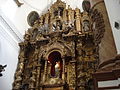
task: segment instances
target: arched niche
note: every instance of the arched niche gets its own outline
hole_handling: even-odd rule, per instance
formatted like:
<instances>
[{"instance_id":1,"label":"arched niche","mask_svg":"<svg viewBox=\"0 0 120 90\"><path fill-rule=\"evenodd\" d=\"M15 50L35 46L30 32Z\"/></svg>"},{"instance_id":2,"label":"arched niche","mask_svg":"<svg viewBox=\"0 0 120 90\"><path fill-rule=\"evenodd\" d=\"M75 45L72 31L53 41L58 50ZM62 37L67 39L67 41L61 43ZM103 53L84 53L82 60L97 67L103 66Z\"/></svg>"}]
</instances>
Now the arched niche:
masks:
<instances>
[{"instance_id":1,"label":"arched niche","mask_svg":"<svg viewBox=\"0 0 120 90\"><path fill-rule=\"evenodd\" d=\"M50 72L50 77L53 77L62 78L62 70L63 66L62 61L61 53L57 51L54 51L50 53L48 57L48 65L51 65L49 66Z\"/></svg>"},{"instance_id":2,"label":"arched niche","mask_svg":"<svg viewBox=\"0 0 120 90\"><path fill-rule=\"evenodd\" d=\"M50 53L55 52L53 51L58 51L60 53L62 58L65 56L72 56L73 58L74 54L74 50L73 50L62 42L55 42L57 43L52 43L48 45L48 47L44 50L44 54L43 52L42 54L45 60L47 60Z\"/></svg>"}]
</instances>

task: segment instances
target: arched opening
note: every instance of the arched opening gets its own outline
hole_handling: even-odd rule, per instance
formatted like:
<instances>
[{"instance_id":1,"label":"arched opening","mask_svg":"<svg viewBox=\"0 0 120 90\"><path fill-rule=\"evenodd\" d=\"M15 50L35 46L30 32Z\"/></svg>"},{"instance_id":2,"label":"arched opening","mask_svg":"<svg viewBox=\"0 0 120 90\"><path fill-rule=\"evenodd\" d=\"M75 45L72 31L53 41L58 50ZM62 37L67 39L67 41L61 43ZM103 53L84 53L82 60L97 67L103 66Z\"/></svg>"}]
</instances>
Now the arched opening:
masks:
<instances>
[{"instance_id":1,"label":"arched opening","mask_svg":"<svg viewBox=\"0 0 120 90\"><path fill-rule=\"evenodd\" d=\"M52 64L51 65L51 67L49 68L51 68L50 72L50 76L53 77L63 78L62 77L62 61L61 54L57 51L53 51L55 52L50 53L48 57L48 63Z\"/></svg>"}]
</instances>

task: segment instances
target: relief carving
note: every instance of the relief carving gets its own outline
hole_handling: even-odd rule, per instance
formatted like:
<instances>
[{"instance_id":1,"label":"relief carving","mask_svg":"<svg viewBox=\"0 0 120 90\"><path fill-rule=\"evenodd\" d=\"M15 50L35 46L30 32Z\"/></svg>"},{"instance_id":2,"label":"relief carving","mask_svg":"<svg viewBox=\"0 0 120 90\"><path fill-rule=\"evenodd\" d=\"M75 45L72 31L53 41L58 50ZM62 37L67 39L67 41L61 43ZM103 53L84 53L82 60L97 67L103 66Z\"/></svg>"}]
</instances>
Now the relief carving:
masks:
<instances>
[{"instance_id":1,"label":"relief carving","mask_svg":"<svg viewBox=\"0 0 120 90\"><path fill-rule=\"evenodd\" d=\"M24 41L19 44L20 48L19 60L17 69L15 75L15 79L13 85L13 90L20 90L22 86L23 90L29 90L27 89L34 90L38 90L44 88L50 87L54 89L56 87L61 87L65 89L68 88L71 90L88 90L89 87L90 89L90 85L89 81L93 79L92 75L95 71L98 65L99 55L99 47L98 45L104 34L104 21L101 13L96 10L92 10L90 13L87 7L85 7L85 11L81 12L77 7L75 10L71 8L70 7L66 8L66 4L60 0L57 0L50 8L47 13L44 14L40 16L35 12L34 11L28 15L28 24L29 24L31 28L29 28L26 32L24 36Z\"/></svg>"}]
</instances>

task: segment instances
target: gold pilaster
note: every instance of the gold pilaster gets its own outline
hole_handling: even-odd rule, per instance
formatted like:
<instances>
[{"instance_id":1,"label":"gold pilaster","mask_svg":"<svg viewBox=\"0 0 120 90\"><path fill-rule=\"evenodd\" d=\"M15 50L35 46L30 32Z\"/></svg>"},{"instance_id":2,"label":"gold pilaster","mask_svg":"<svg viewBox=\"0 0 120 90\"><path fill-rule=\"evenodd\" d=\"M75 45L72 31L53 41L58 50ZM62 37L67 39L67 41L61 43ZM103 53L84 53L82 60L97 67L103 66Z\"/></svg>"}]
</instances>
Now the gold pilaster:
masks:
<instances>
[{"instance_id":1,"label":"gold pilaster","mask_svg":"<svg viewBox=\"0 0 120 90\"><path fill-rule=\"evenodd\" d=\"M63 64L63 71L62 75L63 83L65 83L65 58L64 57L62 58Z\"/></svg>"},{"instance_id":2,"label":"gold pilaster","mask_svg":"<svg viewBox=\"0 0 120 90\"><path fill-rule=\"evenodd\" d=\"M46 81L47 69L47 60L45 60L44 70L43 81L44 83Z\"/></svg>"},{"instance_id":3,"label":"gold pilaster","mask_svg":"<svg viewBox=\"0 0 120 90\"><path fill-rule=\"evenodd\" d=\"M76 30L81 33L82 33L81 26L81 16L80 11L77 7L75 10L76 14L76 23L75 21L76 25L75 23L76 27Z\"/></svg>"}]
</instances>

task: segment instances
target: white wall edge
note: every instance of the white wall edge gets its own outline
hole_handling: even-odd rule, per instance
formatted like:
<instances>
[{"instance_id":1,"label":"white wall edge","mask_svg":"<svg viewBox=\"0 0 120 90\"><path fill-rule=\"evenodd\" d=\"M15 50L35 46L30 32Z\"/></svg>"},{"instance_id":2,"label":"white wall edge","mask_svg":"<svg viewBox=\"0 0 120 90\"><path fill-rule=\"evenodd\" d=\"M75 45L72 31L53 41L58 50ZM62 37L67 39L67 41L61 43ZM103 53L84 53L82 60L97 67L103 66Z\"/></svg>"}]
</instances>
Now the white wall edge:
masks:
<instances>
[{"instance_id":1,"label":"white wall edge","mask_svg":"<svg viewBox=\"0 0 120 90\"><path fill-rule=\"evenodd\" d=\"M113 80L103 81L99 81L98 84L98 88L103 87L101 88L106 87L119 86L120 82L119 79L117 80Z\"/></svg>"},{"instance_id":2,"label":"white wall edge","mask_svg":"<svg viewBox=\"0 0 120 90\"><path fill-rule=\"evenodd\" d=\"M2 23L8 30L7 31L17 40L15 41L22 42L23 40L23 36L18 30L12 23L4 14L0 8L0 22L2 22Z\"/></svg>"}]
</instances>

